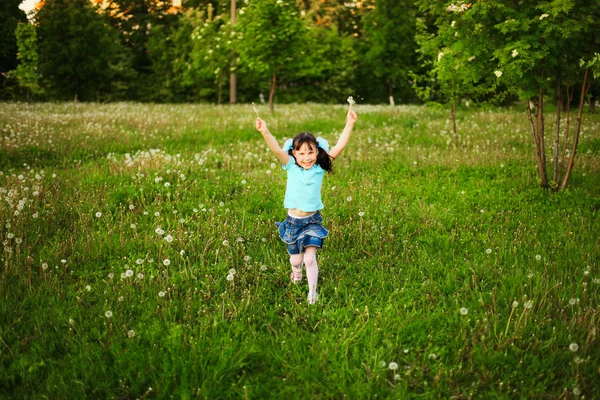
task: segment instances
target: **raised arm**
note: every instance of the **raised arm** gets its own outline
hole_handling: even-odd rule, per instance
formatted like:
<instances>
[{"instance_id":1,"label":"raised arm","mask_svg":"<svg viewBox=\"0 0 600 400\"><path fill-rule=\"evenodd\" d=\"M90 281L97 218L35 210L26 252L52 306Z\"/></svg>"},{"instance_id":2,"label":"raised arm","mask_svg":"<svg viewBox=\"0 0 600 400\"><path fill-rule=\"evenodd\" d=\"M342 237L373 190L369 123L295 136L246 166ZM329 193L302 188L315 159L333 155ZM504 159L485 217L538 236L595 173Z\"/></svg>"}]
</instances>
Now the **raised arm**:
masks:
<instances>
[{"instance_id":1,"label":"raised arm","mask_svg":"<svg viewBox=\"0 0 600 400\"><path fill-rule=\"evenodd\" d=\"M329 152L330 157L335 158L341 153L347 144L350 138L353 128L354 124L357 119L357 114L352 110L348 112L346 120L346 124L336 144Z\"/></svg>"},{"instance_id":2,"label":"raised arm","mask_svg":"<svg viewBox=\"0 0 600 400\"><path fill-rule=\"evenodd\" d=\"M277 141L270 132L264 120L257 118L256 121L256 128L263 136L269 147L281 162L283 165L287 165L290 158L289 154L279 147Z\"/></svg>"}]
</instances>

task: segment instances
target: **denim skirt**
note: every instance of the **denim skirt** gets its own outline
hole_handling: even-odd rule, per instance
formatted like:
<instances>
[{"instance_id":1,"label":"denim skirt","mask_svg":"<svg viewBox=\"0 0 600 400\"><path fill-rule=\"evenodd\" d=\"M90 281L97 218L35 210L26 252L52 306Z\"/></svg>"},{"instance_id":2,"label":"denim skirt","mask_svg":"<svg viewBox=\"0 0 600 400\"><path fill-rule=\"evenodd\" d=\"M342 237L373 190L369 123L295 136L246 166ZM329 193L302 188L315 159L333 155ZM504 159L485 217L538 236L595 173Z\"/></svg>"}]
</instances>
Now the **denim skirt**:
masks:
<instances>
[{"instance_id":1,"label":"denim skirt","mask_svg":"<svg viewBox=\"0 0 600 400\"><path fill-rule=\"evenodd\" d=\"M288 252L291 255L303 253L306 247L313 246L318 248L322 248L324 243L323 239L328 235L328 231L322 226L322 217L319 211L308 217L299 218L288 215L284 222L276 222L281 240L286 243Z\"/></svg>"}]
</instances>

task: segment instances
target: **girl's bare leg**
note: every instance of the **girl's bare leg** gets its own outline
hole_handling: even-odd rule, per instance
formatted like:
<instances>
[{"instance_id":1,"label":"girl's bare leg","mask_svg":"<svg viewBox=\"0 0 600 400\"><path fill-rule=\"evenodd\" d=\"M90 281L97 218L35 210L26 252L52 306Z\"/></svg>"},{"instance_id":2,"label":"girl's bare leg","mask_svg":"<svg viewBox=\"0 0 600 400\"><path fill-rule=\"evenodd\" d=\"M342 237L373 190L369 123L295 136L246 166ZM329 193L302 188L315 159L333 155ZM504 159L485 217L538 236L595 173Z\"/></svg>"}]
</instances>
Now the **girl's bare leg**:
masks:
<instances>
[{"instance_id":1,"label":"girl's bare leg","mask_svg":"<svg viewBox=\"0 0 600 400\"><path fill-rule=\"evenodd\" d=\"M306 269L306 274L308 282L309 287L308 300L309 304L314 304L317 299L318 266L316 256L317 247L312 246L305 248L304 258L304 262Z\"/></svg>"}]
</instances>

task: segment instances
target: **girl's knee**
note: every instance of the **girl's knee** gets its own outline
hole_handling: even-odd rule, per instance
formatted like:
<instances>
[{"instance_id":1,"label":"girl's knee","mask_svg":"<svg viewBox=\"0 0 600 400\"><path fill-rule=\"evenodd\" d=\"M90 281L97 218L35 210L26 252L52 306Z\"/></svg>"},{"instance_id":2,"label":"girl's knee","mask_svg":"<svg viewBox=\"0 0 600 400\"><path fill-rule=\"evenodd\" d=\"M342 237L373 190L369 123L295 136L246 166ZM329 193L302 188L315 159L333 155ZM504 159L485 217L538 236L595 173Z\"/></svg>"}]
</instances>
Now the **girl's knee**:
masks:
<instances>
[{"instance_id":1,"label":"girl's knee","mask_svg":"<svg viewBox=\"0 0 600 400\"><path fill-rule=\"evenodd\" d=\"M291 266L297 267L301 265L303 260L303 255L301 254L293 254L295 255L290 255L290 263L293 265Z\"/></svg>"},{"instance_id":2,"label":"girl's knee","mask_svg":"<svg viewBox=\"0 0 600 400\"><path fill-rule=\"evenodd\" d=\"M307 268L309 268L317 265L316 252L316 248L312 247L308 247L304 255L304 263Z\"/></svg>"}]
</instances>

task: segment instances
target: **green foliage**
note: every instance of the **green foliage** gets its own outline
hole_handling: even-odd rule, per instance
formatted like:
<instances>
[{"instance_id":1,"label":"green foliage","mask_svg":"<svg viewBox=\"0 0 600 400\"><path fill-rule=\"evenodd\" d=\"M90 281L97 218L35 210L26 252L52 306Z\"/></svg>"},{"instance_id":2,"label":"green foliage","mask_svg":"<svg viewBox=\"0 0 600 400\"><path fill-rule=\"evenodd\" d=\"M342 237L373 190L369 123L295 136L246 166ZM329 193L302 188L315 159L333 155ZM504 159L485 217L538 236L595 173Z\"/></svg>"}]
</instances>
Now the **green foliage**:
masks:
<instances>
[{"instance_id":1,"label":"green foliage","mask_svg":"<svg viewBox=\"0 0 600 400\"><path fill-rule=\"evenodd\" d=\"M116 32L107 23L103 16L99 15L87 0L48 0L36 16L38 38L39 70L48 89L58 99L93 100L101 99L112 92L114 83L119 83L118 73L128 69L126 60Z\"/></svg>"},{"instance_id":2,"label":"green foliage","mask_svg":"<svg viewBox=\"0 0 600 400\"><path fill-rule=\"evenodd\" d=\"M246 68L257 72L271 80L271 90L274 94L275 85L287 82L297 73L305 51L304 43L307 35L307 28L293 0L255 0L240 10L239 27L241 38L238 49L242 65ZM274 79L278 79L278 83L274 83Z\"/></svg>"},{"instance_id":3,"label":"green foliage","mask_svg":"<svg viewBox=\"0 0 600 400\"><path fill-rule=\"evenodd\" d=\"M410 99L409 72L415 70L417 62L416 55L417 44L415 40L416 22L416 8L413 0L376 0L374 9L365 18L365 41L364 45L368 49L365 55L364 67L369 69L373 74L384 82L390 96L394 96L393 89L396 86L403 96L402 100L406 102Z\"/></svg>"},{"instance_id":4,"label":"green foliage","mask_svg":"<svg viewBox=\"0 0 600 400\"><path fill-rule=\"evenodd\" d=\"M26 89L28 93L27 98L30 99L31 94L35 95L44 92L39 82L41 77L38 71L39 57L37 47L37 40L36 29L34 25L27 23L18 23L16 30L17 44L19 49L18 56L19 63L16 70L10 72L8 76L16 79L20 87Z\"/></svg>"}]
</instances>

